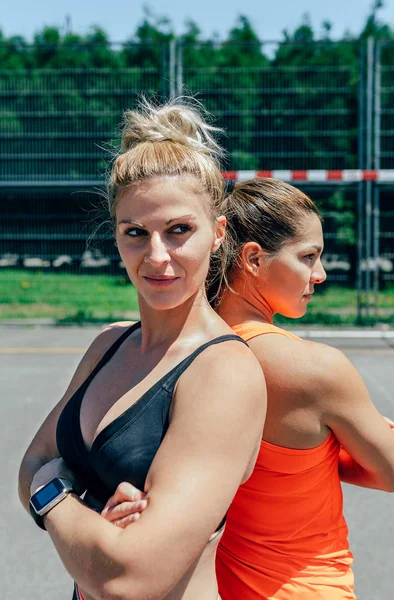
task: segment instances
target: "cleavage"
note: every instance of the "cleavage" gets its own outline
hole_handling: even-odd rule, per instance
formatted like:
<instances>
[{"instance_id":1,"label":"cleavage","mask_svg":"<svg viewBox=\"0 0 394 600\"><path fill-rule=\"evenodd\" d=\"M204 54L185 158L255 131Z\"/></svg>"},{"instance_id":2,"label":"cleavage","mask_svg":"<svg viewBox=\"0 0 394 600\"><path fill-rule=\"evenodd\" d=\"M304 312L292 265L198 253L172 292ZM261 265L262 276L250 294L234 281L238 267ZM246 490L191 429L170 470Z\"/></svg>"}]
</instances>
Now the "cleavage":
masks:
<instances>
[{"instance_id":1,"label":"cleavage","mask_svg":"<svg viewBox=\"0 0 394 600\"><path fill-rule=\"evenodd\" d=\"M80 427L85 446L90 449L97 435L130 407L137 403L139 399L177 363L169 364L168 357L155 356L151 357L136 355L131 359L130 354L121 347L109 361L103 366L90 383L86 390L81 404L80 417Z\"/></svg>"}]
</instances>

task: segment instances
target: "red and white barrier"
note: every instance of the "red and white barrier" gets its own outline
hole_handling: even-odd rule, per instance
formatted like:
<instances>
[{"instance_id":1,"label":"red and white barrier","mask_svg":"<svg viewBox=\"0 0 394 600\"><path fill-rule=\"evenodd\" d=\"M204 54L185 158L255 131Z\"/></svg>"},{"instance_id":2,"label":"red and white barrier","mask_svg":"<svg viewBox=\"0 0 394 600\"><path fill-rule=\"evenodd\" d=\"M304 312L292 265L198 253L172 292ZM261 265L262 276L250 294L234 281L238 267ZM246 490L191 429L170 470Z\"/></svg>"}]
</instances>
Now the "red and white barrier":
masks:
<instances>
[{"instance_id":1,"label":"red and white barrier","mask_svg":"<svg viewBox=\"0 0 394 600\"><path fill-rule=\"evenodd\" d=\"M372 181L383 184L394 184L394 169L372 170L363 170L355 169L353 170L248 170L224 171L223 174L226 179L237 181L242 181L258 177L266 177L294 183L314 183L319 184L342 183L354 183L364 181ZM28 187L72 187L76 188L81 187L86 187L103 186L104 180L74 180L12 181L0 181L0 187L15 187L19 188Z\"/></svg>"},{"instance_id":2,"label":"red and white barrier","mask_svg":"<svg viewBox=\"0 0 394 600\"><path fill-rule=\"evenodd\" d=\"M327 183L332 182L345 182L374 181L382 183L394 183L394 169L386 170L362 170L357 169L353 170L278 170L256 171L248 171L244 170L236 171L227 171L223 172L224 177L231 180L240 181L251 179L255 177L267 177L289 182Z\"/></svg>"}]
</instances>

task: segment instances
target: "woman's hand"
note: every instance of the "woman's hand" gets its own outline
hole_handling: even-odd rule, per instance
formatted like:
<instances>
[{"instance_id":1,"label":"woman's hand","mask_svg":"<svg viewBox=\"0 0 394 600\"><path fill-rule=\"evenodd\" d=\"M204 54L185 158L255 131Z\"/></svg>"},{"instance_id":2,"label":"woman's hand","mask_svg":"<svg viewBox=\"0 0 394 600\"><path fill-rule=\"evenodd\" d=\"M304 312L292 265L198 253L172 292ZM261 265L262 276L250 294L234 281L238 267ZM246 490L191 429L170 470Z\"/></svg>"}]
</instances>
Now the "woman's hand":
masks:
<instances>
[{"instance_id":1,"label":"woman's hand","mask_svg":"<svg viewBox=\"0 0 394 600\"><path fill-rule=\"evenodd\" d=\"M71 469L65 463L62 458L54 458L49 462L42 466L35 474L32 481L30 491L32 495L54 478L59 477L71 482L76 493L80 495L86 490L80 483Z\"/></svg>"},{"instance_id":2,"label":"woman's hand","mask_svg":"<svg viewBox=\"0 0 394 600\"><path fill-rule=\"evenodd\" d=\"M118 486L114 494L110 497L102 511L101 514L106 520L121 528L125 528L130 524L138 520L147 506L148 502L146 498L146 494L136 488L131 484L127 482L121 482Z\"/></svg>"},{"instance_id":3,"label":"woman's hand","mask_svg":"<svg viewBox=\"0 0 394 600\"><path fill-rule=\"evenodd\" d=\"M389 418L385 416L383 416L384 420L388 423L391 429L394 429L394 422Z\"/></svg>"}]
</instances>

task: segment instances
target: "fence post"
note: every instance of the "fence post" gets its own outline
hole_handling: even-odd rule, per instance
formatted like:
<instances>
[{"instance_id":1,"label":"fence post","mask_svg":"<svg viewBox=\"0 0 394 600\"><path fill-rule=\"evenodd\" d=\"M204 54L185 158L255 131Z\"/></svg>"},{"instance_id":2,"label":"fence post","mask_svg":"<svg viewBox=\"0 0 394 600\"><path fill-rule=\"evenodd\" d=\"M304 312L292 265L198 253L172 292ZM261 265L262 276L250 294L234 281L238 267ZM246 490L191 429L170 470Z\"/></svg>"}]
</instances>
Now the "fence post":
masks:
<instances>
[{"instance_id":1,"label":"fence post","mask_svg":"<svg viewBox=\"0 0 394 600\"><path fill-rule=\"evenodd\" d=\"M360 181L357 186L357 249L356 268L357 290L357 322L361 326L363 315L363 274L362 267L364 244L363 236L364 232L363 197L364 187L364 182ZM362 170L364 165L365 145L364 133L365 113L364 115L365 107L365 45L361 42L359 53L359 64L360 74L358 98L358 169Z\"/></svg>"},{"instance_id":2,"label":"fence post","mask_svg":"<svg viewBox=\"0 0 394 600\"><path fill-rule=\"evenodd\" d=\"M169 49L169 78L170 98L174 98L176 94L175 90L176 72L176 40L171 38Z\"/></svg>"},{"instance_id":3,"label":"fence post","mask_svg":"<svg viewBox=\"0 0 394 600\"><path fill-rule=\"evenodd\" d=\"M169 77L168 68L169 70L168 59L169 49L168 44L163 43L161 47L162 69L161 83L162 97L163 102L168 96L168 91Z\"/></svg>"},{"instance_id":4,"label":"fence post","mask_svg":"<svg viewBox=\"0 0 394 600\"><path fill-rule=\"evenodd\" d=\"M183 93L183 46L182 42L178 42L177 63L177 93L180 97Z\"/></svg>"},{"instance_id":5,"label":"fence post","mask_svg":"<svg viewBox=\"0 0 394 600\"><path fill-rule=\"evenodd\" d=\"M374 116L374 170L380 170L380 149L381 127L381 51L382 45L379 40L376 45L375 60L374 68L375 72ZM380 253L380 189L378 184L375 184L373 208L373 239L374 275L374 315L375 323L378 319L379 295Z\"/></svg>"},{"instance_id":6,"label":"fence post","mask_svg":"<svg viewBox=\"0 0 394 600\"><path fill-rule=\"evenodd\" d=\"M365 166L367 170L372 170L373 132L373 119L374 99L373 95L374 87L374 79L373 75L374 65L374 50L375 42L373 38L369 37L367 41L367 62L366 117L366 151ZM370 299L371 289L371 271L373 258L372 253L372 181L369 180L365 182L365 190L366 194L365 201L365 262L366 274L365 278L366 298L366 321L369 326L371 323L370 315L371 303Z\"/></svg>"}]
</instances>

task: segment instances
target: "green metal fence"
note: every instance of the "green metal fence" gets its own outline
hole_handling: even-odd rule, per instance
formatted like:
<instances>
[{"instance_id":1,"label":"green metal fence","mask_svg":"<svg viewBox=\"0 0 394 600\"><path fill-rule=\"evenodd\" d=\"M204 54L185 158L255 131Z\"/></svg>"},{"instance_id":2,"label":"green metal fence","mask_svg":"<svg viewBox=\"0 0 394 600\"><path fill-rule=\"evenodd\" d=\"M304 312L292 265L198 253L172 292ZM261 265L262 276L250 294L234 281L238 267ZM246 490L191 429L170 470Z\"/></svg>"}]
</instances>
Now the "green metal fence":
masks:
<instances>
[{"instance_id":1,"label":"green metal fence","mask_svg":"<svg viewBox=\"0 0 394 600\"><path fill-rule=\"evenodd\" d=\"M195 93L226 133L220 140L227 151L226 168L236 170L392 169L394 153L394 114L392 103L394 91L393 43L369 41L364 44L349 43L340 61L334 43L317 43L301 51L298 44L271 45L258 43L233 45L216 43L196 45L177 44L123 47L122 63L110 68L85 68L14 70L0 70L0 195L2 206L0 225L0 270L2 288L7 285L7 275L19 270L86 274L105 273L123 278L125 274L109 230L100 229L90 247L85 244L96 224L100 201L93 189L102 187L107 162L119 140L119 126L123 110L134 107L141 93L163 98L183 93ZM394 177L383 186L371 181L324 185L302 183L306 192L319 202L325 215L326 254L324 259L331 283L358 291L358 317L365 317L368 323L380 318L380 293L389 290L394 280L394 216L392 200Z\"/></svg>"}]
</instances>

